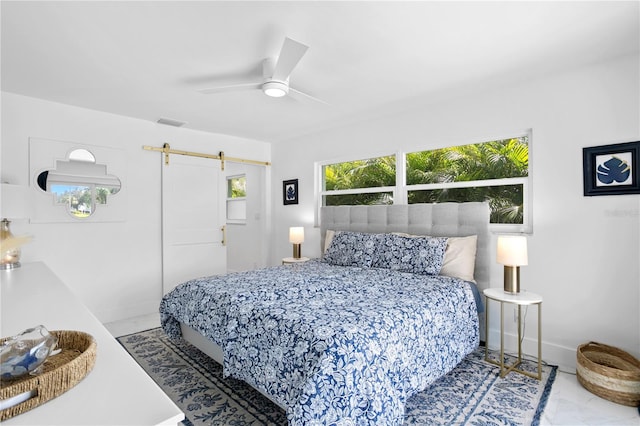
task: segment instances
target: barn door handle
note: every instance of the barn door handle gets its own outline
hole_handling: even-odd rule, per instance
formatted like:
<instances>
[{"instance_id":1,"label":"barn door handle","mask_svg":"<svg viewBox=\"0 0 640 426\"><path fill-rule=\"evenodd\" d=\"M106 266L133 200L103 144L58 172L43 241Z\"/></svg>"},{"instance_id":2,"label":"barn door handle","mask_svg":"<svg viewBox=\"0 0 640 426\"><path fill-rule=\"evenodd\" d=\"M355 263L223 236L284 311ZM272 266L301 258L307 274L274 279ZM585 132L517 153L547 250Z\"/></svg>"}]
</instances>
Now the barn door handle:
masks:
<instances>
[{"instance_id":1,"label":"barn door handle","mask_svg":"<svg viewBox=\"0 0 640 426\"><path fill-rule=\"evenodd\" d=\"M226 246L226 239L227 241L226 234L226 225L223 225L221 228L222 234L222 238L221 242L222 246Z\"/></svg>"}]
</instances>

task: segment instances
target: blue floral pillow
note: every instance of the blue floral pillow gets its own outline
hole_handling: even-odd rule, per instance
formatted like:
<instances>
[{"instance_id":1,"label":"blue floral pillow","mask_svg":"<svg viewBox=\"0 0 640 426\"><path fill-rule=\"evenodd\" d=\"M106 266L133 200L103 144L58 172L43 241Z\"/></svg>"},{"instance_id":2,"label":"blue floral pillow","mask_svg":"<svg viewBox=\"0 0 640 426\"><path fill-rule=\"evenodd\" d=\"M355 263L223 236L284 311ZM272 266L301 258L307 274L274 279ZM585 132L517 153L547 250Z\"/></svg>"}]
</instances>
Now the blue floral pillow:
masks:
<instances>
[{"instance_id":1,"label":"blue floral pillow","mask_svg":"<svg viewBox=\"0 0 640 426\"><path fill-rule=\"evenodd\" d=\"M331 265L344 266L371 267L373 258L379 243L380 235L376 234L345 231L341 231L335 233L330 245L324 255L323 260Z\"/></svg>"},{"instance_id":2,"label":"blue floral pillow","mask_svg":"<svg viewBox=\"0 0 640 426\"><path fill-rule=\"evenodd\" d=\"M420 274L437 275L441 270L447 245L448 238L444 237L433 237L429 236L419 237L411 237L392 234L382 234L380 237L380 244L374 258L371 267L384 268L405 272Z\"/></svg>"}]
</instances>

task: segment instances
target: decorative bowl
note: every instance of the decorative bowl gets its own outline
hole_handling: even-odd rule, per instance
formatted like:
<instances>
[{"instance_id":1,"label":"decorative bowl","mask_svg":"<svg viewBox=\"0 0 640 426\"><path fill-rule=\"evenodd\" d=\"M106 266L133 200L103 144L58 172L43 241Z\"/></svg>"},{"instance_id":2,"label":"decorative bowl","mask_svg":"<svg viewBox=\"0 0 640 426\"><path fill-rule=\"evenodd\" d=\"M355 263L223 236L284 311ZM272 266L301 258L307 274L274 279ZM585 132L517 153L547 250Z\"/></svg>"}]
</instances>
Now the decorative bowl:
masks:
<instances>
[{"instance_id":1,"label":"decorative bowl","mask_svg":"<svg viewBox=\"0 0 640 426\"><path fill-rule=\"evenodd\" d=\"M7 380L18 378L27 374L37 374L41 366L54 349L57 343L57 339L54 335L50 334L44 326L40 325L35 327L27 329L19 334L5 339L0 348L0 379Z\"/></svg>"}]
</instances>

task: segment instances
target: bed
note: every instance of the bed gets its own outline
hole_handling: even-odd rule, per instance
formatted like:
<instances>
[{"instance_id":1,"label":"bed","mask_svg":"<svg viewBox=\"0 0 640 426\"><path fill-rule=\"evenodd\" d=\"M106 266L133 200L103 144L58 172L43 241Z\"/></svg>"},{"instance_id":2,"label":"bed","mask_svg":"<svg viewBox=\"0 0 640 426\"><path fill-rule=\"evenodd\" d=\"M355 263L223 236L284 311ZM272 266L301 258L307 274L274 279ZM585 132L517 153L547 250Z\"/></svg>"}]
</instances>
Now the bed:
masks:
<instances>
[{"instance_id":1,"label":"bed","mask_svg":"<svg viewBox=\"0 0 640 426\"><path fill-rule=\"evenodd\" d=\"M321 212L322 258L303 263L191 280L180 285L162 299L160 308L162 328L173 338L183 337L223 365L225 375L244 380L284 409L290 425L339 424L403 424L405 401L452 369L480 343L483 307L478 293L488 286L488 239L489 209L486 203L445 203L384 206L351 206L323 207ZM474 247L472 258L468 251L456 254L457 247L470 247L470 239ZM458 277L443 274L455 270ZM467 271L458 264L462 257Z\"/></svg>"}]
</instances>

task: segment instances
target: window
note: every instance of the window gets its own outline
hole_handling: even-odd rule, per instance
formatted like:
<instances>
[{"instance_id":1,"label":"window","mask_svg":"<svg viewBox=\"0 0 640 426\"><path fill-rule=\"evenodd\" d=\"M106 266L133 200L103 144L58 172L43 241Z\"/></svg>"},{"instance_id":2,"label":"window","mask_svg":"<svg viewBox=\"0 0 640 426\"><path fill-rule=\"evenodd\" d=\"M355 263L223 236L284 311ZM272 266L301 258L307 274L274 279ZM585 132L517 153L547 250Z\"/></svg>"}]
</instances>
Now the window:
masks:
<instances>
[{"instance_id":1,"label":"window","mask_svg":"<svg viewBox=\"0 0 640 426\"><path fill-rule=\"evenodd\" d=\"M393 204L394 194L396 183L396 155L324 165L322 169L324 186L322 193L323 205L360 205L383 204Z\"/></svg>"},{"instance_id":2,"label":"window","mask_svg":"<svg viewBox=\"0 0 640 426\"><path fill-rule=\"evenodd\" d=\"M320 165L320 199L322 205L391 204L486 201L490 204L492 227L507 231L530 231L531 222L529 160L529 132L511 137L452 147L391 155L367 159Z\"/></svg>"},{"instance_id":3,"label":"window","mask_svg":"<svg viewBox=\"0 0 640 426\"><path fill-rule=\"evenodd\" d=\"M233 176L227 177L227 222L232 223L245 223L246 219L246 175L240 175L238 176Z\"/></svg>"},{"instance_id":4,"label":"window","mask_svg":"<svg viewBox=\"0 0 640 426\"><path fill-rule=\"evenodd\" d=\"M408 203L443 202L488 201L491 208L491 223L524 225L525 189L528 179L528 136L518 137L406 154L407 193Z\"/></svg>"}]
</instances>

